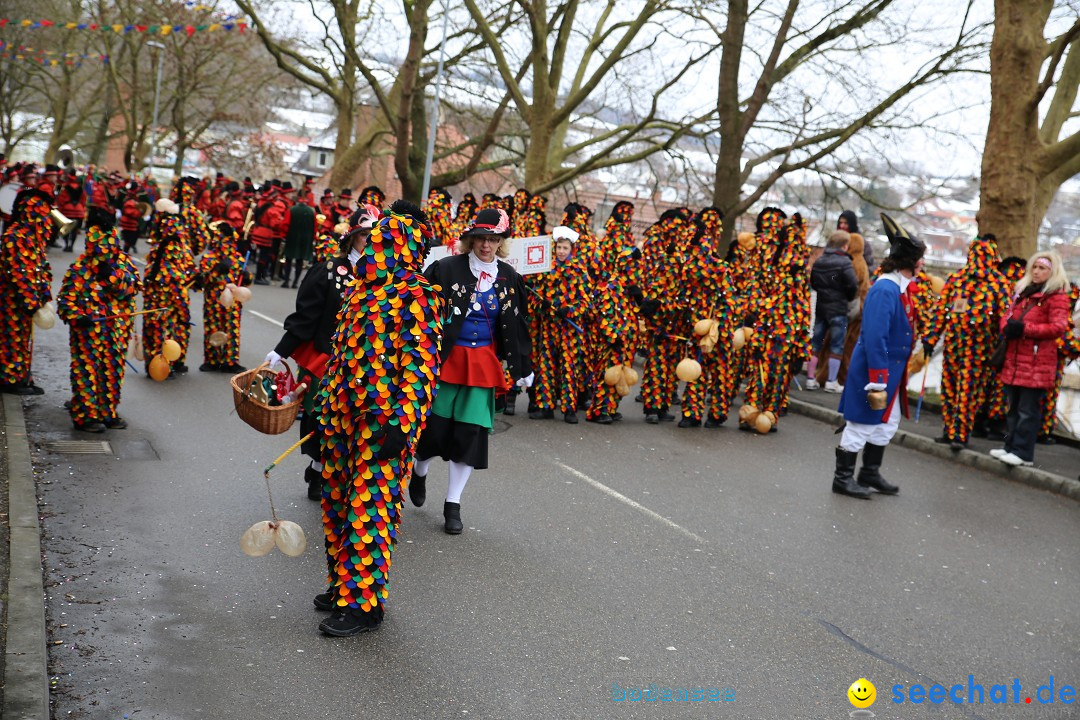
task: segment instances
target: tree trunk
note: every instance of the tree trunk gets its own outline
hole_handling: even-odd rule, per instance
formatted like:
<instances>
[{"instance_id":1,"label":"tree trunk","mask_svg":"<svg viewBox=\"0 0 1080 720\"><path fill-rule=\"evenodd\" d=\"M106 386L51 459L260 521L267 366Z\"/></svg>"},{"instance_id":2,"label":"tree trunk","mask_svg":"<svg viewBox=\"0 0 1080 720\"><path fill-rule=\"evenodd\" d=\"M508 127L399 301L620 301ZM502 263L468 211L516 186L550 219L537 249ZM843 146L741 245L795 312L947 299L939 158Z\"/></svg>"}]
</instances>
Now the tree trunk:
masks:
<instances>
[{"instance_id":1,"label":"tree trunk","mask_svg":"<svg viewBox=\"0 0 1080 720\"><path fill-rule=\"evenodd\" d=\"M1044 28L1052 6L1052 0L996 0L994 31L990 52L991 72L991 109L982 163L980 210L977 217L980 234L989 233L996 235L1000 254L1027 257L1036 250L1039 225L1050 199L1039 197L1042 178L1040 158L1043 146L1039 136L1038 109L1034 101L1045 56ZM1051 199L1056 187L1048 194Z\"/></svg>"},{"instance_id":2,"label":"tree trunk","mask_svg":"<svg viewBox=\"0 0 1080 720\"><path fill-rule=\"evenodd\" d=\"M723 33L717 108L720 125L720 146L716 166L713 197L713 204L723 212L725 217L719 251L725 255L733 239L736 216L733 211L739 203L742 183L741 179L742 169L741 116L739 104L739 77L743 44L748 16L748 0L729 0L727 24Z\"/></svg>"},{"instance_id":3,"label":"tree trunk","mask_svg":"<svg viewBox=\"0 0 1080 720\"><path fill-rule=\"evenodd\" d=\"M343 162L347 152L353 144L353 135L355 123L355 108L354 95L350 87L342 88L342 96L336 103L336 126L336 139L334 159L334 165L331 172L330 185L336 192L350 183L355 166L350 169L345 167Z\"/></svg>"}]
</instances>

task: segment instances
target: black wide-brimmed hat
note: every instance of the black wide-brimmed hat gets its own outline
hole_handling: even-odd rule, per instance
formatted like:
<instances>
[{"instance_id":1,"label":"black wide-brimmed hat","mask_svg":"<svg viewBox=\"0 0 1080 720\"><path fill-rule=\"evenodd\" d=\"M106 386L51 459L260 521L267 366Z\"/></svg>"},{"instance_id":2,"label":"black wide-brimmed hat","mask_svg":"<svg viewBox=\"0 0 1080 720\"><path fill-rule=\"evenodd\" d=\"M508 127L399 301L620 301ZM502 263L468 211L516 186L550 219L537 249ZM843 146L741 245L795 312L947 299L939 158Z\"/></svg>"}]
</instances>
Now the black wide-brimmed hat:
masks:
<instances>
[{"instance_id":1,"label":"black wide-brimmed hat","mask_svg":"<svg viewBox=\"0 0 1080 720\"><path fill-rule=\"evenodd\" d=\"M462 238L469 236L476 236L495 235L505 237L509 231L510 227L509 217L504 210L493 208L479 210L472 225L461 234Z\"/></svg>"}]
</instances>

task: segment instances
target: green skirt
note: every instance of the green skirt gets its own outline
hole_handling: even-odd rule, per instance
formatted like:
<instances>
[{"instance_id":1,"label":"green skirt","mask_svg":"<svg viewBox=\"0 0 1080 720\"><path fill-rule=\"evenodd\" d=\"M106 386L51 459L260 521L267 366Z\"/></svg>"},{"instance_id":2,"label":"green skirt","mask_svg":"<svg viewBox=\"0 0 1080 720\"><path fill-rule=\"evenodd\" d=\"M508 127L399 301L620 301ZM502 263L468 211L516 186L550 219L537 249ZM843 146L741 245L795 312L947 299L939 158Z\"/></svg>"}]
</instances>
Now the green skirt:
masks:
<instances>
[{"instance_id":1,"label":"green skirt","mask_svg":"<svg viewBox=\"0 0 1080 720\"><path fill-rule=\"evenodd\" d=\"M436 394L432 409L432 413L441 417L480 426L488 430L492 430L495 413L495 393L493 388L471 387L440 381L437 386Z\"/></svg>"}]
</instances>

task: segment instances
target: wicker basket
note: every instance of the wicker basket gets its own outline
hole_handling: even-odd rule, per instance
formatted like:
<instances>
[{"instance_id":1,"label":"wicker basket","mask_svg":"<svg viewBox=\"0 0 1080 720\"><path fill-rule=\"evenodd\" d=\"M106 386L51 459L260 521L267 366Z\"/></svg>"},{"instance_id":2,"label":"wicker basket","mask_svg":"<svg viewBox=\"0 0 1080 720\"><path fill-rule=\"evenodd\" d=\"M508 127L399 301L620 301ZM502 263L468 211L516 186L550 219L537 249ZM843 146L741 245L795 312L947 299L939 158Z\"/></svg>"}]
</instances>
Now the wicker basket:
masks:
<instances>
[{"instance_id":1,"label":"wicker basket","mask_svg":"<svg viewBox=\"0 0 1080 720\"><path fill-rule=\"evenodd\" d=\"M239 417L251 427L264 434L273 435L284 433L294 424L304 397L298 397L294 402L279 406L265 406L247 395L247 389L256 375L274 378L274 373L266 363L255 368L233 376L231 382L235 409Z\"/></svg>"}]
</instances>

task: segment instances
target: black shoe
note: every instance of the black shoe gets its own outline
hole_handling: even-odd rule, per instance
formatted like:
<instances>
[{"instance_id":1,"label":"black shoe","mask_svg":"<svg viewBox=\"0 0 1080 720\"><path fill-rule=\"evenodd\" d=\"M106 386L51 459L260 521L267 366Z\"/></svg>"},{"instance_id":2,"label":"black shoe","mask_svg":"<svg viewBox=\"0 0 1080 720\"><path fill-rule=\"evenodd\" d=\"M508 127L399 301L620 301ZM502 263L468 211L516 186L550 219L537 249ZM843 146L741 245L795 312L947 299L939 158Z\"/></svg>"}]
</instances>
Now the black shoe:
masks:
<instances>
[{"instance_id":1,"label":"black shoe","mask_svg":"<svg viewBox=\"0 0 1080 720\"><path fill-rule=\"evenodd\" d=\"M218 364L206 362L199 366L199 371L204 372L216 372L220 370L220 366Z\"/></svg>"},{"instance_id":2,"label":"black shoe","mask_svg":"<svg viewBox=\"0 0 1080 720\"><path fill-rule=\"evenodd\" d=\"M85 423L74 423L74 428L76 431L99 434L105 432L107 428L101 421L90 421Z\"/></svg>"},{"instance_id":3,"label":"black shoe","mask_svg":"<svg viewBox=\"0 0 1080 720\"><path fill-rule=\"evenodd\" d=\"M507 403L503 410L503 414L507 416L516 416L516 411L513 403Z\"/></svg>"},{"instance_id":4,"label":"black shoe","mask_svg":"<svg viewBox=\"0 0 1080 720\"><path fill-rule=\"evenodd\" d=\"M321 501L324 481L321 470L316 470L309 465L305 470L304 477L307 487L307 496L309 500L316 501Z\"/></svg>"},{"instance_id":5,"label":"black shoe","mask_svg":"<svg viewBox=\"0 0 1080 720\"><path fill-rule=\"evenodd\" d=\"M189 368L186 364L182 363L177 363L172 366L173 371L179 374L184 374L188 372Z\"/></svg>"},{"instance_id":6,"label":"black shoe","mask_svg":"<svg viewBox=\"0 0 1080 720\"><path fill-rule=\"evenodd\" d=\"M568 424L578 424L579 420L575 411L564 413L564 421Z\"/></svg>"},{"instance_id":7,"label":"black shoe","mask_svg":"<svg viewBox=\"0 0 1080 720\"><path fill-rule=\"evenodd\" d=\"M313 604L317 611L331 611L333 608L333 590L331 588L324 592L317 595L313 598Z\"/></svg>"},{"instance_id":8,"label":"black shoe","mask_svg":"<svg viewBox=\"0 0 1080 720\"><path fill-rule=\"evenodd\" d=\"M44 389L29 382L24 382L20 383L6 383L0 384L0 393L11 394L21 396L32 396L44 394Z\"/></svg>"},{"instance_id":9,"label":"black shoe","mask_svg":"<svg viewBox=\"0 0 1080 720\"><path fill-rule=\"evenodd\" d=\"M236 374L247 371L246 367L239 364L231 364L229 365L222 365L218 366L218 371L224 373L229 373Z\"/></svg>"},{"instance_id":10,"label":"black shoe","mask_svg":"<svg viewBox=\"0 0 1080 720\"><path fill-rule=\"evenodd\" d=\"M950 449L955 452L958 452L963 449L967 448L967 443L962 441L956 440L950 441Z\"/></svg>"},{"instance_id":11,"label":"black shoe","mask_svg":"<svg viewBox=\"0 0 1080 720\"><path fill-rule=\"evenodd\" d=\"M448 534L454 535L461 534L463 529L463 525L460 518L460 503L456 503L444 501L444 531Z\"/></svg>"},{"instance_id":12,"label":"black shoe","mask_svg":"<svg viewBox=\"0 0 1080 720\"><path fill-rule=\"evenodd\" d=\"M678 424L678 428L687 428L700 427L701 423L700 419L689 417L683 417Z\"/></svg>"},{"instance_id":13,"label":"black shoe","mask_svg":"<svg viewBox=\"0 0 1080 720\"><path fill-rule=\"evenodd\" d=\"M528 417L531 419L554 419L554 409L537 409L529 412Z\"/></svg>"},{"instance_id":14,"label":"black shoe","mask_svg":"<svg viewBox=\"0 0 1080 720\"><path fill-rule=\"evenodd\" d=\"M294 280L291 285L291 289L297 289L298 287L298 281Z\"/></svg>"},{"instance_id":15,"label":"black shoe","mask_svg":"<svg viewBox=\"0 0 1080 720\"><path fill-rule=\"evenodd\" d=\"M675 421L675 416L665 410L664 411L660 411L658 416L660 421L667 422Z\"/></svg>"},{"instance_id":16,"label":"black shoe","mask_svg":"<svg viewBox=\"0 0 1080 720\"><path fill-rule=\"evenodd\" d=\"M645 422L649 424L659 424L660 420L659 416L654 413L649 413L645 415Z\"/></svg>"},{"instance_id":17,"label":"black shoe","mask_svg":"<svg viewBox=\"0 0 1080 720\"><path fill-rule=\"evenodd\" d=\"M1052 435L1040 435L1036 440L1037 443L1043 445L1055 445L1057 441Z\"/></svg>"},{"instance_id":18,"label":"black shoe","mask_svg":"<svg viewBox=\"0 0 1080 720\"><path fill-rule=\"evenodd\" d=\"M384 615L380 606L369 612L358 609L350 608L335 611L333 615L320 623L319 630L325 634L336 637L350 637L377 629L382 621Z\"/></svg>"},{"instance_id":19,"label":"black shoe","mask_svg":"<svg viewBox=\"0 0 1080 720\"><path fill-rule=\"evenodd\" d=\"M290 283L288 279L287 279L282 282L281 287L287 289L291 288L290 287Z\"/></svg>"},{"instance_id":20,"label":"black shoe","mask_svg":"<svg viewBox=\"0 0 1080 720\"><path fill-rule=\"evenodd\" d=\"M65 246L63 249L64 252L69 252L69 253L74 251L73 246Z\"/></svg>"},{"instance_id":21,"label":"black shoe","mask_svg":"<svg viewBox=\"0 0 1080 720\"><path fill-rule=\"evenodd\" d=\"M744 432L756 432L755 428L748 423L740 421L738 429Z\"/></svg>"},{"instance_id":22,"label":"black shoe","mask_svg":"<svg viewBox=\"0 0 1080 720\"><path fill-rule=\"evenodd\" d=\"M976 425L972 427L971 433L972 437L984 439L988 437L989 433L989 427L982 425Z\"/></svg>"},{"instance_id":23,"label":"black shoe","mask_svg":"<svg viewBox=\"0 0 1080 720\"><path fill-rule=\"evenodd\" d=\"M834 493L846 495L860 499L871 499L872 494L871 490L856 483L854 479L854 472L859 453L845 451L839 447L835 449L836 461L832 489Z\"/></svg>"},{"instance_id":24,"label":"black shoe","mask_svg":"<svg viewBox=\"0 0 1080 720\"><path fill-rule=\"evenodd\" d=\"M253 282L254 285L259 285L266 286L272 284L268 280L260 278L256 278Z\"/></svg>"},{"instance_id":25,"label":"black shoe","mask_svg":"<svg viewBox=\"0 0 1080 720\"><path fill-rule=\"evenodd\" d=\"M586 416L586 421L589 422L604 425L609 425L613 423L612 416L604 414L593 418Z\"/></svg>"},{"instance_id":26,"label":"black shoe","mask_svg":"<svg viewBox=\"0 0 1080 720\"><path fill-rule=\"evenodd\" d=\"M895 495L899 493L899 487L888 482L881 476L880 471L885 446L867 443L863 450L863 464L858 476L858 484L866 488L871 488L882 494Z\"/></svg>"},{"instance_id":27,"label":"black shoe","mask_svg":"<svg viewBox=\"0 0 1080 720\"><path fill-rule=\"evenodd\" d=\"M620 412L616 412L611 415L612 422L617 422L623 420L623 416Z\"/></svg>"},{"instance_id":28,"label":"black shoe","mask_svg":"<svg viewBox=\"0 0 1080 720\"><path fill-rule=\"evenodd\" d=\"M635 396L634 401L638 403L643 403L643 395L639 393L639 394Z\"/></svg>"},{"instance_id":29,"label":"black shoe","mask_svg":"<svg viewBox=\"0 0 1080 720\"><path fill-rule=\"evenodd\" d=\"M104 420L103 423L108 429L125 429L129 426L126 421L118 416L116 417Z\"/></svg>"},{"instance_id":30,"label":"black shoe","mask_svg":"<svg viewBox=\"0 0 1080 720\"><path fill-rule=\"evenodd\" d=\"M707 418L704 424L704 428L717 428L723 425L726 421L726 416L722 416L719 418L715 418L711 416Z\"/></svg>"},{"instance_id":31,"label":"black shoe","mask_svg":"<svg viewBox=\"0 0 1080 720\"><path fill-rule=\"evenodd\" d=\"M426 476L417 475L414 470L408 489L410 501L416 507L422 507L426 500Z\"/></svg>"}]
</instances>

